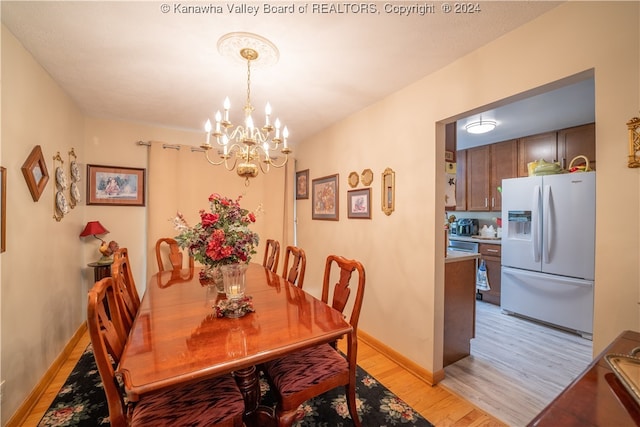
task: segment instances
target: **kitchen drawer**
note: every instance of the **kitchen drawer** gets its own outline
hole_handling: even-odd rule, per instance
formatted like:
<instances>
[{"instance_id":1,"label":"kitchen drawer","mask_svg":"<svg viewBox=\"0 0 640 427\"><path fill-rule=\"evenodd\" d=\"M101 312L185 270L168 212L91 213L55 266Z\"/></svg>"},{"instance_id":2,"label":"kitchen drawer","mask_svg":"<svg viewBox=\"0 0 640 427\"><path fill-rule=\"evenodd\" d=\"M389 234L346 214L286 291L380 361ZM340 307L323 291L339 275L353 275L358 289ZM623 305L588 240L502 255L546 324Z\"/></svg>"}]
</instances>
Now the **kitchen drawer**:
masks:
<instances>
[{"instance_id":1,"label":"kitchen drawer","mask_svg":"<svg viewBox=\"0 0 640 427\"><path fill-rule=\"evenodd\" d=\"M484 243L479 245L479 250L480 254L484 257L488 256L497 257L501 257L501 245L497 244L484 244Z\"/></svg>"}]
</instances>

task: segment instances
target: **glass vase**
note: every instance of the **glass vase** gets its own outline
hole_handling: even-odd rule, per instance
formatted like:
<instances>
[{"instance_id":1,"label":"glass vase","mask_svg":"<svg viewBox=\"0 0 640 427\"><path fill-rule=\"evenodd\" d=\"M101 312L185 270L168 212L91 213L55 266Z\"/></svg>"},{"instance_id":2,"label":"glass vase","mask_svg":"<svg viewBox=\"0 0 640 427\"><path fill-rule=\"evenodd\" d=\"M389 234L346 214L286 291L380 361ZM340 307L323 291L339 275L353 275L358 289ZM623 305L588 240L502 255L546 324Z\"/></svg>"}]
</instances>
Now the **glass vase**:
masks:
<instances>
[{"instance_id":1,"label":"glass vase","mask_svg":"<svg viewBox=\"0 0 640 427\"><path fill-rule=\"evenodd\" d=\"M246 282L246 272L248 265L246 264L230 264L228 265L222 265L220 268L222 272L224 287L224 291L228 299L232 300L235 299L240 299L244 297Z\"/></svg>"},{"instance_id":2,"label":"glass vase","mask_svg":"<svg viewBox=\"0 0 640 427\"><path fill-rule=\"evenodd\" d=\"M214 266L206 266L200 273L200 280L201 284L208 286L211 288L215 288L218 293L224 294L225 292L222 272L220 267Z\"/></svg>"}]
</instances>

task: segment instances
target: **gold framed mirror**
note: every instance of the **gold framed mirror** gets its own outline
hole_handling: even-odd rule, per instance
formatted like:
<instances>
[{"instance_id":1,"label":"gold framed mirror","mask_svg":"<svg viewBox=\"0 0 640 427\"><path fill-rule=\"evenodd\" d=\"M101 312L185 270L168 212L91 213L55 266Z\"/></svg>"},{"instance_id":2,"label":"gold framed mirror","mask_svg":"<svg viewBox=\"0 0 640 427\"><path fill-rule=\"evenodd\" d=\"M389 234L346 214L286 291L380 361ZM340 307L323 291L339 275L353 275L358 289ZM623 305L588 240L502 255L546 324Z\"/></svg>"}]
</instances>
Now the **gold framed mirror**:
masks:
<instances>
[{"instance_id":1,"label":"gold framed mirror","mask_svg":"<svg viewBox=\"0 0 640 427\"><path fill-rule=\"evenodd\" d=\"M391 168L386 168L382 174L382 195L381 199L382 203L382 210L388 217L394 211L395 207L395 173Z\"/></svg>"}]
</instances>

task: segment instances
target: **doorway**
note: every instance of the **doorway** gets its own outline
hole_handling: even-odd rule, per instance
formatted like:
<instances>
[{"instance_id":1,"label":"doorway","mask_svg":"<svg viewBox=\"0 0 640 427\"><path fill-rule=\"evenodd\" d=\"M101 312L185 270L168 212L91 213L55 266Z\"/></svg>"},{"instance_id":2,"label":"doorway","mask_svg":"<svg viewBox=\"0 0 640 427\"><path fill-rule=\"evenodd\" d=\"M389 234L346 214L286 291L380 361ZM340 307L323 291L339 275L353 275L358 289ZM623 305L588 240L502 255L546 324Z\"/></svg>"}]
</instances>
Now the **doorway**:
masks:
<instances>
[{"instance_id":1,"label":"doorway","mask_svg":"<svg viewBox=\"0 0 640 427\"><path fill-rule=\"evenodd\" d=\"M592 342L576 334L519 317L503 314L499 306L485 301L476 301L476 336L471 341L471 355L445 368L445 378L440 384L511 425L525 425L541 410L590 363L592 356ZM456 122L456 150L467 149L595 122L595 97L593 69L571 77L451 118L448 122ZM471 210L447 210L458 217L479 219L480 227L483 223L495 225L495 220L501 216L500 210L482 212ZM480 119L496 121L498 132L476 135L465 132L467 123Z\"/></svg>"}]
</instances>

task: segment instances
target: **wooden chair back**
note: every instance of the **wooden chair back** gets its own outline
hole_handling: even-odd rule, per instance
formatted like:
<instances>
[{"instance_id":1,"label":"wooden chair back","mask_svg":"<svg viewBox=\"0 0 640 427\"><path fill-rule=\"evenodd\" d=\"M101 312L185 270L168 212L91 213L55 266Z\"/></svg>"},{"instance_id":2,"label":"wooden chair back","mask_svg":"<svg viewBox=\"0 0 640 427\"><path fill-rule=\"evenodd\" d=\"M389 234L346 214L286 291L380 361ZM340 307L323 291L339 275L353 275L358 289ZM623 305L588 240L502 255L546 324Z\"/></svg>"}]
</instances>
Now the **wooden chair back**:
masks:
<instances>
[{"instance_id":1,"label":"wooden chair back","mask_svg":"<svg viewBox=\"0 0 640 427\"><path fill-rule=\"evenodd\" d=\"M326 260L322 294L322 300L343 314L350 296L354 294L349 321L353 328L352 332L347 335L347 361L336 349L335 343L317 345L295 352L287 354L280 358L264 363L264 369L271 384L277 392L278 400L275 411L279 427L288 427L303 416L298 409L300 404L338 386L344 385L346 390L346 401L354 426L361 427L362 424L357 412L356 388L357 348L357 325L363 301L365 282L365 271L360 262L335 255L329 255ZM352 287L350 283L354 272L358 273L358 282ZM331 282L337 275L337 282L332 287Z\"/></svg>"},{"instance_id":2,"label":"wooden chair back","mask_svg":"<svg viewBox=\"0 0 640 427\"><path fill-rule=\"evenodd\" d=\"M123 258L127 259L127 262L129 260L127 248L120 248L114 252L114 256L113 254L114 260L114 262L118 260L119 258Z\"/></svg>"},{"instance_id":3,"label":"wooden chair back","mask_svg":"<svg viewBox=\"0 0 640 427\"><path fill-rule=\"evenodd\" d=\"M295 246L287 246L285 251L284 264L282 275L287 281L301 288L303 287L306 265L306 256L304 250ZM290 259L291 261L291 265L289 265Z\"/></svg>"},{"instance_id":4,"label":"wooden chair back","mask_svg":"<svg viewBox=\"0 0 640 427\"><path fill-rule=\"evenodd\" d=\"M183 254L176 240L172 238L161 238L157 240L155 247L156 256L159 272L163 272L169 269L165 268L165 261L164 259L166 256L171 266L171 270L181 270L183 267ZM190 269L194 267L194 260L192 256L188 256L189 260L188 264ZM168 246L168 255L164 255L167 251L164 246Z\"/></svg>"},{"instance_id":5,"label":"wooden chair back","mask_svg":"<svg viewBox=\"0 0 640 427\"><path fill-rule=\"evenodd\" d=\"M335 255L329 255L326 260L321 300L335 309L343 313L352 291L350 284L351 278L354 271L358 273L358 281L355 287L355 299L353 304L349 321L353 328L354 332L356 331L362 306L365 283L365 273L364 268L359 261L347 259L341 256ZM334 263L339 269L339 277L332 290L330 282L332 269L335 270Z\"/></svg>"},{"instance_id":6,"label":"wooden chair back","mask_svg":"<svg viewBox=\"0 0 640 427\"><path fill-rule=\"evenodd\" d=\"M280 251L280 245L278 241L271 239L267 239L266 243L264 255L263 266L268 269L276 274L279 261Z\"/></svg>"},{"instance_id":7,"label":"wooden chair back","mask_svg":"<svg viewBox=\"0 0 640 427\"><path fill-rule=\"evenodd\" d=\"M111 267L111 275L114 279L116 288L119 292L123 305L122 309L124 326L128 335L140 305L140 298L136 288L132 273L130 267L128 256L120 255L114 257L114 261ZM126 248L124 252L126 254Z\"/></svg>"},{"instance_id":8,"label":"wooden chair back","mask_svg":"<svg viewBox=\"0 0 640 427\"><path fill-rule=\"evenodd\" d=\"M117 366L122 355L126 341L122 321L121 301L118 297L119 293L116 288L115 281L112 277L107 277L95 283L88 295L87 318L87 324L96 363L102 382L108 405L110 422L113 427L127 426L127 413L122 391L116 379L114 365L110 360L110 356Z\"/></svg>"}]
</instances>

